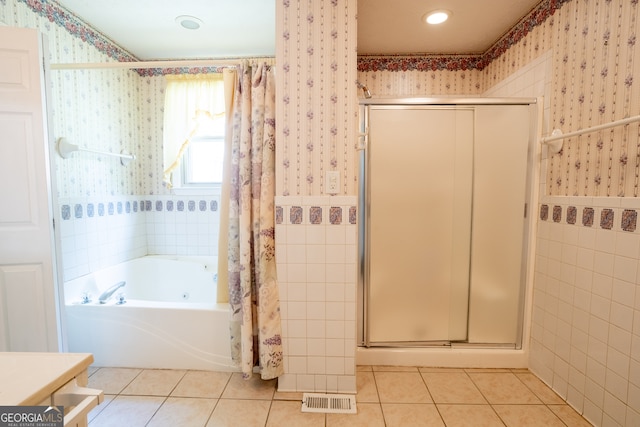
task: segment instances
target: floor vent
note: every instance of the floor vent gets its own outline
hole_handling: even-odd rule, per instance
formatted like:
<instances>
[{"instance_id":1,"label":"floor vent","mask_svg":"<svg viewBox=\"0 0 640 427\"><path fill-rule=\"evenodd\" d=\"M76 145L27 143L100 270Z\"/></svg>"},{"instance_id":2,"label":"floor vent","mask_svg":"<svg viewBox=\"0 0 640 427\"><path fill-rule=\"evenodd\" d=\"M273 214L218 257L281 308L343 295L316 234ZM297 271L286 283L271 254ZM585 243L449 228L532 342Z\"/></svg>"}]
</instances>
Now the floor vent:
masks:
<instances>
[{"instance_id":1,"label":"floor vent","mask_svg":"<svg viewBox=\"0 0 640 427\"><path fill-rule=\"evenodd\" d=\"M357 413L356 406L355 395L327 394L303 393L302 412L329 413L353 414Z\"/></svg>"}]
</instances>

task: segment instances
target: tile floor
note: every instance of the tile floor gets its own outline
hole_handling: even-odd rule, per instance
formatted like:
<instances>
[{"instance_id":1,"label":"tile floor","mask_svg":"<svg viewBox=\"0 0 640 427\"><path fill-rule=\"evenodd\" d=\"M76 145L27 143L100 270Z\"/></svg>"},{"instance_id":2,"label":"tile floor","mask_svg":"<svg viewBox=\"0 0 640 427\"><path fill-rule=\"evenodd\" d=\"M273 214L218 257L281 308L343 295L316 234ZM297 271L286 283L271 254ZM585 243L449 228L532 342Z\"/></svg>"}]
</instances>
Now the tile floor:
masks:
<instances>
[{"instance_id":1,"label":"tile floor","mask_svg":"<svg viewBox=\"0 0 640 427\"><path fill-rule=\"evenodd\" d=\"M172 370L149 370L122 368L91 368L88 387L103 389L106 400L89 414L89 427L115 426L119 427L158 426L184 427L193 426L240 426L244 427L261 426L329 427L338 426L358 427L395 426L409 427L432 426L546 426L591 426L542 382L527 370L497 369L492 370L359 366L357 374L358 392L356 398L358 411L357 415L304 413L300 411L302 393L281 393L276 391L276 381L260 381L257 375L251 380L243 381L239 373Z\"/></svg>"}]
</instances>

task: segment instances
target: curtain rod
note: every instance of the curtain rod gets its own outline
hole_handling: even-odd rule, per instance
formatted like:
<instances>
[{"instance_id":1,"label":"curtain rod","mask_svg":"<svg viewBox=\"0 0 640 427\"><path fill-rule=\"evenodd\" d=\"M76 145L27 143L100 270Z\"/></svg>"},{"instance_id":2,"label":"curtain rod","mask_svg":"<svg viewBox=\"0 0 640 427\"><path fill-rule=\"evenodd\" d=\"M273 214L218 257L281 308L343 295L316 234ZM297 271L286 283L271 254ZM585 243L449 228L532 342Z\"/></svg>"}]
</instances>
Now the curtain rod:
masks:
<instances>
[{"instance_id":1,"label":"curtain rod","mask_svg":"<svg viewBox=\"0 0 640 427\"><path fill-rule=\"evenodd\" d=\"M146 61L124 62L108 62L86 63L60 63L50 64L50 69L55 70L90 69L139 69L160 68L183 67L229 66L235 66L239 65L241 61L237 59L212 59L208 60L185 60L163 61Z\"/></svg>"},{"instance_id":2,"label":"curtain rod","mask_svg":"<svg viewBox=\"0 0 640 427\"><path fill-rule=\"evenodd\" d=\"M598 131L632 123L640 121L640 115L638 115L599 125L563 134L560 129L555 129L550 136L542 138L540 142L543 144L549 144L550 147L554 154L559 152L562 148L562 141L563 139L581 135L587 133Z\"/></svg>"}]
</instances>

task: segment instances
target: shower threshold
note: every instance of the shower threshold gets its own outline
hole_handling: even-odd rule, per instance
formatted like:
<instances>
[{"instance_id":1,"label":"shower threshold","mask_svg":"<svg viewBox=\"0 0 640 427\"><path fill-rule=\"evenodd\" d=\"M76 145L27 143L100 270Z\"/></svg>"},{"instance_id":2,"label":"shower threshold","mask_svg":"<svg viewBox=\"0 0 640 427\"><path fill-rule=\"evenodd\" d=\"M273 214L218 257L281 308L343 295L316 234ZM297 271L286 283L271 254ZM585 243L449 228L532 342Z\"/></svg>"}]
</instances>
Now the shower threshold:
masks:
<instances>
[{"instance_id":1,"label":"shower threshold","mask_svg":"<svg viewBox=\"0 0 640 427\"><path fill-rule=\"evenodd\" d=\"M443 348L462 349L466 348L499 349L518 349L515 343L473 343L458 341L394 341L392 342L373 342L361 345L361 347L370 348Z\"/></svg>"}]
</instances>

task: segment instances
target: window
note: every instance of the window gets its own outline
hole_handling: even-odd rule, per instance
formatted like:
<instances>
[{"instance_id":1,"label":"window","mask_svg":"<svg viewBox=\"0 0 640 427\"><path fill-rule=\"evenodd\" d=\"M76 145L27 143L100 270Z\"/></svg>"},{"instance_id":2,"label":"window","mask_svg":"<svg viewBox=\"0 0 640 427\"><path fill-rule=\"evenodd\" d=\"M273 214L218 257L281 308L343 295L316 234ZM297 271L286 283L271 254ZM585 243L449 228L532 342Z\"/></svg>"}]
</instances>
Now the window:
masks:
<instances>
[{"instance_id":1,"label":"window","mask_svg":"<svg viewBox=\"0 0 640 427\"><path fill-rule=\"evenodd\" d=\"M224 154L224 139L225 121L224 116L211 120L207 120L201 124L200 129L191 139L191 141L183 157L181 164L181 187L215 187L220 185L222 181L222 174Z\"/></svg>"},{"instance_id":2,"label":"window","mask_svg":"<svg viewBox=\"0 0 640 427\"><path fill-rule=\"evenodd\" d=\"M212 186L219 185L222 181L222 173L224 150L224 138L216 137L199 137L193 138L182 162L182 186Z\"/></svg>"},{"instance_id":3,"label":"window","mask_svg":"<svg viewBox=\"0 0 640 427\"><path fill-rule=\"evenodd\" d=\"M175 192L209 191L207 189L219 189L222 179L222 171L224 158L225 116L224 82L221 74L208 74L206 75L191 75L167 76L167 84L165 95L163 145L163 182Z\"/></svg>"}]
</instances>

